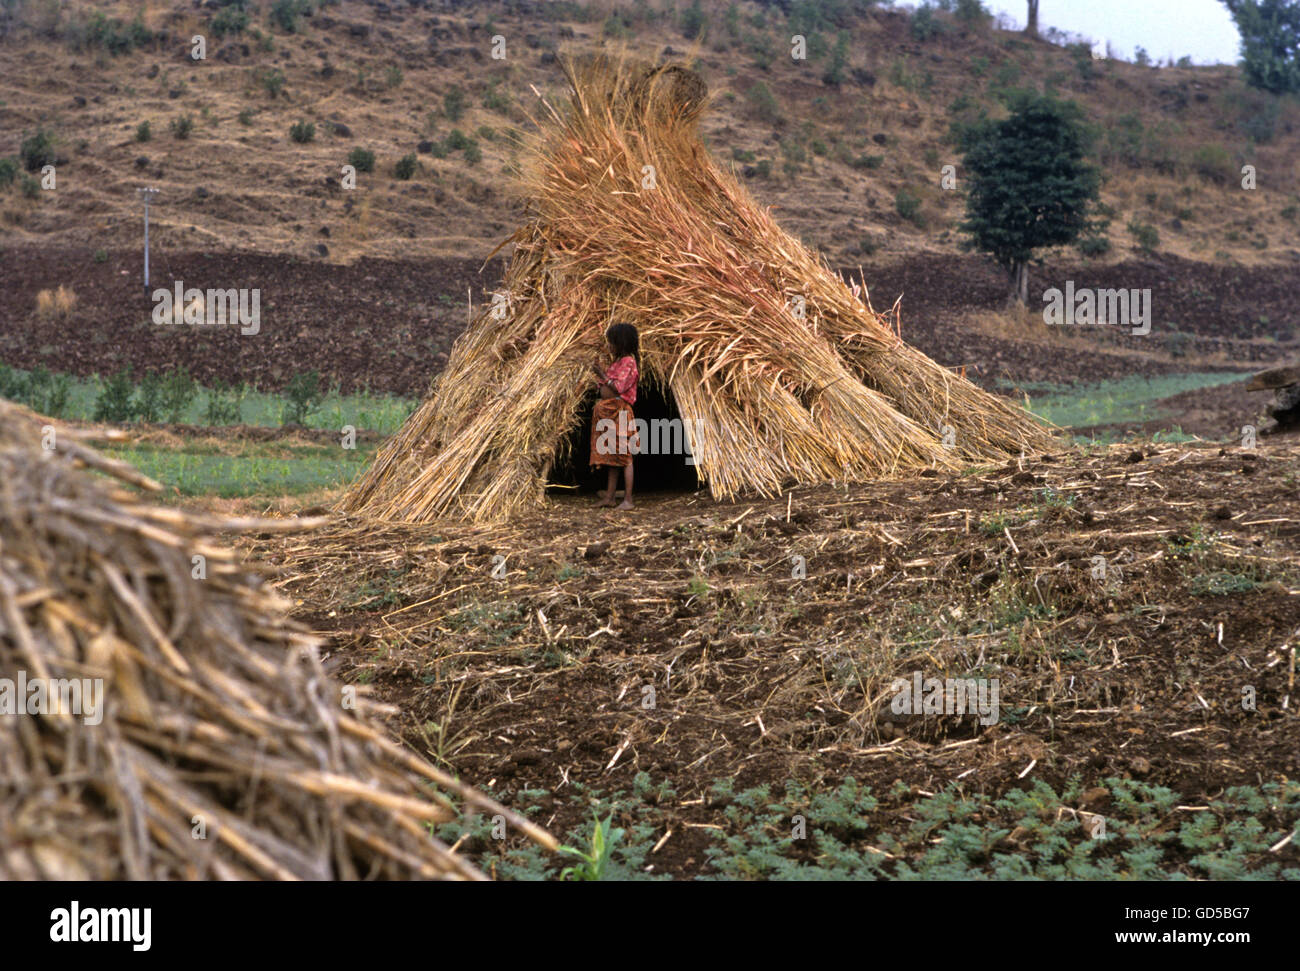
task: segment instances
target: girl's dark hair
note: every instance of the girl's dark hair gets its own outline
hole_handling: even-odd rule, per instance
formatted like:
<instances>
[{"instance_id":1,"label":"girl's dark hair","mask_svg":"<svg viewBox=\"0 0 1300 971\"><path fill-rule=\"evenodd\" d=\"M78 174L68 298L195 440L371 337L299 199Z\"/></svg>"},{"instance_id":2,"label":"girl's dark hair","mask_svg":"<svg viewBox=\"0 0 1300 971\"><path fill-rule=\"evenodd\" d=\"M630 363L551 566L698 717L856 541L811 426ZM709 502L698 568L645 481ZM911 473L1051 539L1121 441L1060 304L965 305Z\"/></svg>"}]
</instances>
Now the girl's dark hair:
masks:
<instances>
[{"instance_id":1,"label":"girl's dark hair","mask_svg":"<svg viewBox=\"0 0 1300 971\"><path fill-rule=\"evenodd\" d=\"M639 366L639 335L635 326L628 323L617 323L610 326L606 332L606 338L613 347L619 357L632 356Z\"/></svg>"}]
</instances>

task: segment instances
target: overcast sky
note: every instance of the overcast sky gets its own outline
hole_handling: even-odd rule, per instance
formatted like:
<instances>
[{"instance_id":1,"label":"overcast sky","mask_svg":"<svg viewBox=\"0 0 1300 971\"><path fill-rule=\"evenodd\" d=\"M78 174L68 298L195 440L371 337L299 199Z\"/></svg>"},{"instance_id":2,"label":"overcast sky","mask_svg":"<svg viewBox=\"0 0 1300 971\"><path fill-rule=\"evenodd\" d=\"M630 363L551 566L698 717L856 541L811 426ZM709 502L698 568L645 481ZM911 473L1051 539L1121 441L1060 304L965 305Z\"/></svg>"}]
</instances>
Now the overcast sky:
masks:
<instances>
[{"instance_id":1,"label":"overcast sky","mask_svg":"<svg viewBox=\"0 0 1300 971\"><path fill-rule=\"evenodd\" d=\"M1217 0L1040 0L1040 29L1051 25L1061 30L1085 35L1097 42L1108 41L1119 56L1132 61L1136 46L1143 46L1154 60L1164 61L1169 57L1190 56L1196 64L1236 63L1239 56L1237 30L1225 7ZM1006 13L1023 27L1028 5L1022 0L986 0L986 5L996 13Z\"/></svg>"}]
</instances>

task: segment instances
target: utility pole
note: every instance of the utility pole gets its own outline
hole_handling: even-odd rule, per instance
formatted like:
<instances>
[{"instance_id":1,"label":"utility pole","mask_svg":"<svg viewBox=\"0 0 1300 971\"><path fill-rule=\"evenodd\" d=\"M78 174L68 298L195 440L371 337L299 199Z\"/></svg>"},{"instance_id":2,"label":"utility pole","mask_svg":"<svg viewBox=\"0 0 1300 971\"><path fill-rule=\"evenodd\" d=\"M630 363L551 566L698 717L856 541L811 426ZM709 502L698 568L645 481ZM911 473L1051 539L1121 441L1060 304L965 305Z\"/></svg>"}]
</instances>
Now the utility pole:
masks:
<instances>
[{"instance_id":1,"label":"utility pole","mask_svg":"<svg viewBox=\"0 0 1300 971\"><path fill-rule=\"evenodd\" d=\"M144 291L147 299L150 292L149 249L149 205L158 194L159 190L149 187L137 189L138 196L142 199L144 207Z\"/></svg>"}]
</instances>

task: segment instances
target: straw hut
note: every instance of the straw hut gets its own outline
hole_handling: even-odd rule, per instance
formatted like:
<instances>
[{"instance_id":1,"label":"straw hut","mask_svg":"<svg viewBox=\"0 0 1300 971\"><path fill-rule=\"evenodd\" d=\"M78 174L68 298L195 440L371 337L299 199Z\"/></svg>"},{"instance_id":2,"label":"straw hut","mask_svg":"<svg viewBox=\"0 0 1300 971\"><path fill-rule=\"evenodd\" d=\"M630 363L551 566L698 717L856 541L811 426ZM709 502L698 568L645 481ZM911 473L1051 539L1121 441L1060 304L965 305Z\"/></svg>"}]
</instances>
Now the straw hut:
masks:
<instances>
[{"instance_id":1,"label":"straw hut","mask_svg":"<svg viewBox=\"0 0 1300 971\"><path fill-rule=\"evenodd\" d=\"M889 313L874 312L864 290L847 283L798 240L783 231L735 178L714 163L697 132L707 95L700 77L680 66L653 67L602 56L564 63L570 91L566 105L543 104L521 176L532 219L507 241L515 246L501 289L482 306L424 402L342 499L341 510L380 519L417 522L447 514L477 521L499 521L542 502L555 469L580 455L593 397L589 368L603 353L605 328L616 320L634 323L640 331L642 386L686 426L698 478L720 499L747 492L771 496L789 485L867 479L1019 453L1049 443L1048 433L1020 409L981 390L902 342L896 305Z\"/></svg>"}]
</instances>

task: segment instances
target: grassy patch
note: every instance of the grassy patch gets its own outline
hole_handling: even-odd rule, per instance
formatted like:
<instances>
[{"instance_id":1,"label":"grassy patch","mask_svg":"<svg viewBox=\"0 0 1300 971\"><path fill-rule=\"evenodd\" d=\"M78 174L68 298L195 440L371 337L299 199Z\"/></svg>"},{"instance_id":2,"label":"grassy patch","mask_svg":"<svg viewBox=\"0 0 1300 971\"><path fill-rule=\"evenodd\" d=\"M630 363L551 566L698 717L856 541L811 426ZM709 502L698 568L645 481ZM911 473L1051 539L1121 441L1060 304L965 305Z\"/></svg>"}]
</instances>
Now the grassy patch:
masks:
<instances>
[{"instance_id":1,"label":"grassy patch","mask_svg":"<svg viewBox=\"0 0 1300 971\"><path fill-rule=\"evenodd\" d=\"M1029 411L1064 428L1131 422L1174 419L1178 417L1157 406L1158 401L1184 392L1217 386L1242 380L1242 374L1211 372L1161 376L1152 378L1133 377L1068 388L1043 384L1037 385L1039 396L1029 395ZM1025 388L1027 393L1034 389Z\"/></svg>"},{"instance_id":2,"label":"grassy patch","mask_svg":"<svg viewBox=\"0 0 1300 971\"><path fill-rule=\"evenodd\" d=\"M196 444L182 449L142 446L127 448L103 448L104 452L125 461L183 496L213 496L223 498L299 495L322 489L340 487L353 479L371 459L371 453L360 449L346 450L336 446L303 446L269 449L262 445L252 445L233 454Z\"/></svg>"}]
</instances>

